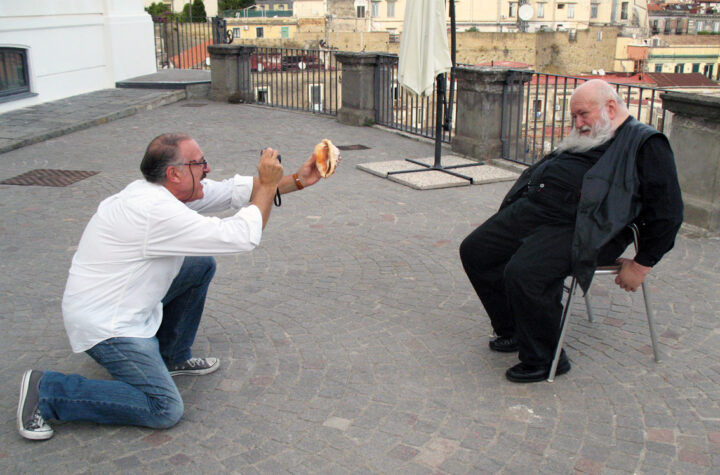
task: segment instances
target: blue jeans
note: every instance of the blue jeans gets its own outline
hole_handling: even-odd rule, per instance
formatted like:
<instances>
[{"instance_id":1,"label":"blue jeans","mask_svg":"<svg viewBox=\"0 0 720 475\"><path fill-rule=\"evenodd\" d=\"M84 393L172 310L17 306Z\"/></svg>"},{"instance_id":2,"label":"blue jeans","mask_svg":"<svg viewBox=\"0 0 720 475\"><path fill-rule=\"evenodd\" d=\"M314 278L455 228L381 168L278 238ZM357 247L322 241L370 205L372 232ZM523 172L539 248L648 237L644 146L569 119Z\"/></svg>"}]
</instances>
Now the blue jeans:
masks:
<instances>
[{"instance_id":1,"label":"blue jeans","mask_svg":"<svg viewBox=\"0 0 720 475\"><path fill-rule=\"evenodd\" d=\"M116 337L97 344L85 352L108 371L115 380L91 380L79 375L70 375L49 371L44 373L39 385L39 407L43 418L69 421L78 420L109 424L135 425L156 428L167 428L176 424L182 416L184 408L180 394L168 371L167 366L189 359L192 355L191 350L202 313L208 288L215 271L215 259L211 257L186 257L180 270L163 300L163 320L155 337L149 338Z\"/></svg>"}]
</instances>

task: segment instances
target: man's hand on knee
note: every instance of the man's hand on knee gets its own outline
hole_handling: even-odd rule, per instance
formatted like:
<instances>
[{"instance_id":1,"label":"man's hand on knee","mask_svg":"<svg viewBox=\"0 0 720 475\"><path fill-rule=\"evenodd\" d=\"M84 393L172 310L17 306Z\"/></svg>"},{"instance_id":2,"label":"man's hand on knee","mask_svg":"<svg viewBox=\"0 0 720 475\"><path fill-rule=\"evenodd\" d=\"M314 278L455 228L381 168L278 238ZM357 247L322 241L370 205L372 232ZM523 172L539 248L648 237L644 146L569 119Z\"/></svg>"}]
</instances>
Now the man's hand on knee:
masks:
<instances>
[{"instance_id":1,"label":"man's hand on knee","mask_svg":"<svg viewBox=\"0 0 720 475\"><path fill-rule=\"evenodd\" d=\"M650 272L651 268L639 264L633 260L625 258L619 258L616 262L621 265L620 272L616 275L615 283L627 291L635 292L640 285L644 282L646 275Z\"/></svg>"}]
</instances>

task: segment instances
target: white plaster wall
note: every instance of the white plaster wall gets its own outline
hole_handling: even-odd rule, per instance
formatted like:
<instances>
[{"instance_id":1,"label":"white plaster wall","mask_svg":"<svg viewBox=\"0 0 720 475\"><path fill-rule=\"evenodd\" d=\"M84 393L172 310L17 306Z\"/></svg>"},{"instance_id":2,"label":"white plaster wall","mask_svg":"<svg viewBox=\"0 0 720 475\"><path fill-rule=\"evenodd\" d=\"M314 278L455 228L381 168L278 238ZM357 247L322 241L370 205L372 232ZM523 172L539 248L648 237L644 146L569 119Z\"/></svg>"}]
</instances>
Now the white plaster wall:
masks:
<instances>
[{"instance_id":1,"label":"white plaster wall","mask_svg":"<svg viewBox=\"0 0 720 475\"><path fill-rule=\"evenodd\" d=\"M30 89L37 96L0 103L0 113L19 108L106 88L113 88L116 81L155 72L153 21L143 8L143 0L0 0L0 46L18 47L27 49Z\"/></svg>"}]
</instances>

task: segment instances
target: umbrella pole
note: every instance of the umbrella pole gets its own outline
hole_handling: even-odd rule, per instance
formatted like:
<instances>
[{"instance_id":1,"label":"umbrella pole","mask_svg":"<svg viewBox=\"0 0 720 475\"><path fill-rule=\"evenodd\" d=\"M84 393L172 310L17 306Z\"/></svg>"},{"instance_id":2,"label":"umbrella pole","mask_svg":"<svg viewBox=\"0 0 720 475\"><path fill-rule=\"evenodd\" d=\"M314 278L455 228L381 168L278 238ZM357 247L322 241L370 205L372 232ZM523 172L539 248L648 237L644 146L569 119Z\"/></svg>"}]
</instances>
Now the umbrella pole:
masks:
<instances>
[{"instance_id":1,"label":"umbrella pole","mask_svg":"<svg viewBox=\"0 0 720 475\"><path fill-rule=\"evenodd\" d=\"M436 113L435 136L435 146L434 163L433 168L438 169L442 168L441 161L441 150L443 131L443 120L445 104L446 85L445 78L445 74L439 74L436 79Z\"/></svg>"},{"instance_id":2,"label":"umbrella pole","mask_svg":"<svg viewBox=\"0 0 720 475\"><path fill-rule=\"evenodd\" d=\"M424 169L393 171L387 173L388 175L405 173L412 173L433 170L441 171L454 176L468 180L472 184L474 182L473 178L448 170L450 169L484 165L484 162L443 167L441 163L441 151L443 133L443 129L447 130L451 130L452 112L452 106L454 87L454 72L456 60L455 10L454 5L454 0L450 0L450 6L449 10L451 22L451 55L452 65L450 79L451 83L450 88L450 104L446 104L446 79L445 74L438 75L436 79L436 111L434 164L430 166L424 163L411 159L404 159L407 161L425 167Z\"/></svg>"}]
</instances>

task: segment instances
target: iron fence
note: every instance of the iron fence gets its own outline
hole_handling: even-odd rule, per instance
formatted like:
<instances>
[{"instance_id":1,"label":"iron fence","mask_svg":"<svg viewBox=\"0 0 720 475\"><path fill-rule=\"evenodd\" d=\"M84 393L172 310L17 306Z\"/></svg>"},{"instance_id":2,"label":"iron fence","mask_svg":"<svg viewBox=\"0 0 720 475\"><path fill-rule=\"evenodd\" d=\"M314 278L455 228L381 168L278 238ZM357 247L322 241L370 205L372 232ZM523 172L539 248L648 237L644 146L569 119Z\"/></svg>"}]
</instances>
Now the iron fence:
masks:
<instances>
[{"instance_id":1,"label":"iron fence","mask_svg":"<svg viewBox=\"0 0 720 475\"><path fill-rule=\"evenodd\" d=\"M277 107L332 115L336 115L339 108L341 91L340 80L340 64L336 60L334 51L282 48L256 47L250 56L250 82L254 96L255 103Z\"/></svg>"},{"instance_id":2,"label":"iron fence","mask_svg":"<svg viewBox=\"0 0 720 475\"><path fill-rule=\"evenodd\" d=\"M407 91L399 85L397 78L398 66L398 55L379 54L375 76L375 99L376 123L394 129L400 130L411 134L434 139L436 132L436 83L431 95L420 97ZM452 140L453 126L448 130L443 129L442 141L448 143ZM455 117L456 103L453 97L453 118Z\"/></svg>"},{"instance_id":3,"label":"iron fence","mask_svg":"<svg viewBox=\"0 0 720 475\"><path fill-rule=\"evenodd\" d=\"M503 158L528 165L534 163L555 148L572 129L572 121L569 107L570 97L577 86L589 79L517 70L511 72L503 92L502 153ZM659 94L665 90L642 85L610 83L625 101L631 114L640 121L653 126L659 130L664 132L665 114Z\"/></svg>"},{"instance_id":4,"label":"iron fence","mask_svg":"<svg viewBox=\"0 0 720 475\"><path fill-rule=\"evenodd\" d=\"M216 18L212 22L184 22L171 18L153 18L157 69L210 69L210 63L207 45L225 42L225 35L217 33ZM224 33L224 23L221 27Z\"/></svg>"},{"instance_id":5,"label":"iron fence","mask_svg":"<svg viewBox=\"0 0 720 475\"><path fill-rule=\"evenodd\" d=\"M252 6L244 9L233 9L223 10L222 16L226 18L264 18L287 17L293 17L293 10L276 10L252 9Z\"/></svg>"}]
</instances>

